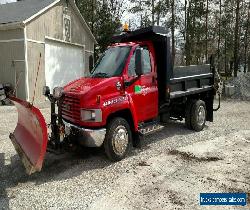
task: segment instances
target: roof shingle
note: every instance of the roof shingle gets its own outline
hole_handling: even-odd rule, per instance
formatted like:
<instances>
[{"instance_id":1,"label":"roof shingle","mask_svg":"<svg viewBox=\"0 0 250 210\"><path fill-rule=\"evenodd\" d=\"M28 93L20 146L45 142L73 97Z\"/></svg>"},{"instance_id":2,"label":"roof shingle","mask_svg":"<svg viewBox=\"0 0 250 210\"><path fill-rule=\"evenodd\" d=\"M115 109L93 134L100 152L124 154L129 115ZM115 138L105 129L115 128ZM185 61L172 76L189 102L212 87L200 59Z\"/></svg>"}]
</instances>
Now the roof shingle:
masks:
<instances>
[{"instance_id":1,"label":"roof shingle","mask_svg":"<svg viewBox=\"0 0 250 210\"><path fill-rule=\"evenodd\" d=\"M0 5L0 24L17 23L22 22L34 15L54 2L56 0L24 0L22 1L21 1Z\"/></svg>"}]
</instances>

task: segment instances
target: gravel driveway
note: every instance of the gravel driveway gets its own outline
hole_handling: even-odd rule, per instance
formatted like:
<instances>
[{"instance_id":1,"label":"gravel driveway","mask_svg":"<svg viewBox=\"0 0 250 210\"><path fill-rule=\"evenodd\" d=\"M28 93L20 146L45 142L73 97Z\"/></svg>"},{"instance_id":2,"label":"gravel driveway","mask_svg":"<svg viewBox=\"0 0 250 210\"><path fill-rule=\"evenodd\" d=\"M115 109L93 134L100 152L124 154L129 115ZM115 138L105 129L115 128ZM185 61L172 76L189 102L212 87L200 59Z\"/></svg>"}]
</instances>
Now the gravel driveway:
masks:
<instances>
[{"instance_id":1,"label":"gravel driveway","mask_svg":"<svg viewBox=\"0 0 250 210\"><path fill-rule=\"evenodd\" d=\"M192 210L199 209L250 209L250 102L234 101L224 101L220 110L215 113L215 123L208 123L204 131L197 133L186 129L183 122L174 122L168 125L161 131L146 138L141 149L133 150L130 156L124 160L116 163L109 162L100 149L82 150L75 154L69 154L59 155L47 154L42 172L27 176L23 167L8 137L9 133L14 130L17 118L15 107L0 107L0 209L108 209L168 209ZM199 207L199 192L248 192L248 207ZM49 109L42 109L43 114L49 118Z\"/></svg>"}]
</instances>

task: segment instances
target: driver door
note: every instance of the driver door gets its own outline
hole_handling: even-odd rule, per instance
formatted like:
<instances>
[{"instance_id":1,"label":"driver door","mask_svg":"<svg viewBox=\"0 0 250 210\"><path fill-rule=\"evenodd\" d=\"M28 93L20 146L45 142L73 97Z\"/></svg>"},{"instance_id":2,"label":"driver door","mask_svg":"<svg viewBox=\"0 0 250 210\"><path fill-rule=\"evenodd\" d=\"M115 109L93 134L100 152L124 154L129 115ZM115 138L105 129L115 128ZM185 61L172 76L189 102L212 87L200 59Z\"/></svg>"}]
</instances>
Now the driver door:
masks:
<instances>
[{"instance_id":1,"label":"driver door","mask_svg":"<svg viewBox=\"0 0 250 210\"><path fill-rule=\"evenodd\" d=\"M143 74L138 79L135 70L135 53L136 49L135 48L128 67L128 75L129 81L136 80L128 89L128 91L131 95L135 108L139 123L156 118L158 115L158 91L156 77L156 70L154 66L153 57L149 47L146 45L142 45L144 46L140 46L143 50L143 60L144 58Z\"/></svg>"}]
</instances>

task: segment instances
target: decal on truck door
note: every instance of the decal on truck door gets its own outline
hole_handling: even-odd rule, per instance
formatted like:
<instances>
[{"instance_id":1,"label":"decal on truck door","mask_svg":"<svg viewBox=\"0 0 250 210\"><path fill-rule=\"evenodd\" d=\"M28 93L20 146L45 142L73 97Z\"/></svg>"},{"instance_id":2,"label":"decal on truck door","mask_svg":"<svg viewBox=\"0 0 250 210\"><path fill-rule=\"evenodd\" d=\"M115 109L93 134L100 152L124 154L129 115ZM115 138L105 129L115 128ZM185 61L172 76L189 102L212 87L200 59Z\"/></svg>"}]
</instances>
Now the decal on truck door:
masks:
<instances>
[{"instance_id":1,"label":"decal on truck door","mask_svg":"<svg viewBox=\"0 0 250 210\"><path fill-rule=\"evenodd\" d=\"M139 85L135 85L134 88L134 92L137 94L141 93L141 86Z\"/></svg>"},{"instance_id":2,"label":"decal on truck door","mask_svg":"<svg viewBox=\"0 0 250 210\"><path fill-rule=\"evenodd\" d=\"M152 88L144 86L136 85L135 84L134 90L135 94L140 94L145 95L149 93L150 92Z\"/></svg>"}]
</instances>

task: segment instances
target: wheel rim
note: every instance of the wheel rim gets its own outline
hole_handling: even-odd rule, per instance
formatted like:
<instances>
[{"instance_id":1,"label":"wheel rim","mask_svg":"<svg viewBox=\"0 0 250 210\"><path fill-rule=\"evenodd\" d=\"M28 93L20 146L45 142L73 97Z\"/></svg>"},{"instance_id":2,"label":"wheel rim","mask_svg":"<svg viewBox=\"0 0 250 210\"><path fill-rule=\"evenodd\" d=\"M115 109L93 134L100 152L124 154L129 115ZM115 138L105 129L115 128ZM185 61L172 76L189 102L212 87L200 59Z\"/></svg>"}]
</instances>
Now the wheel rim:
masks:
<instances>
[{"instance_id":1,"label":"wheel rim","mask_svg":"<svg viewBox=\"0 0 250 210\"><path fill-rule=\"evenodd\" d=\"M117 155L123 155L125 152L127 148L128 142L128 133L126 128L124 127L126 126L118 126L115 130L112 143L114 151Z\"/></svg>"},{"instance_id":2,"label":"wheel rim","mask_svg":"<svg viewBox=\"0 0 250 210\"><path fill-rule=\"evenodd\" d=\"M198 110L197 121L198 125L201 126L204 124L206 116L205 108L202 106L200 106Z\"/></svg>"}]
</instances>

